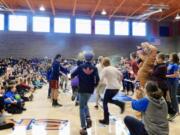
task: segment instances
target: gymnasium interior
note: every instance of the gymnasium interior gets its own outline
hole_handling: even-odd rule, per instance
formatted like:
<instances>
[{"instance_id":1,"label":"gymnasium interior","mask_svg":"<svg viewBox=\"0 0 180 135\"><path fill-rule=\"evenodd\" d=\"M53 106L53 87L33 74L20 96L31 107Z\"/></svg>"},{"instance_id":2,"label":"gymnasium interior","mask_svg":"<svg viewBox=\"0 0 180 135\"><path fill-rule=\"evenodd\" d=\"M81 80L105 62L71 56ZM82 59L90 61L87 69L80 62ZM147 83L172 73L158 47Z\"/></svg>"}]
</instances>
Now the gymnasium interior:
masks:
<instances>
[{"instance_id":1,"label":"gymnasium interior","mask_svg":"<svg viewBox=\"0 0 180 135\"><path fill-rule=\"evenodd\" d=\"M0 135L180 135L180 116L179 107L180 99L180 65L179 61L180 53L180 0L0 0ZM78 84L74 86L75 83L77 78Z\"/></svg>"}]
</instances>

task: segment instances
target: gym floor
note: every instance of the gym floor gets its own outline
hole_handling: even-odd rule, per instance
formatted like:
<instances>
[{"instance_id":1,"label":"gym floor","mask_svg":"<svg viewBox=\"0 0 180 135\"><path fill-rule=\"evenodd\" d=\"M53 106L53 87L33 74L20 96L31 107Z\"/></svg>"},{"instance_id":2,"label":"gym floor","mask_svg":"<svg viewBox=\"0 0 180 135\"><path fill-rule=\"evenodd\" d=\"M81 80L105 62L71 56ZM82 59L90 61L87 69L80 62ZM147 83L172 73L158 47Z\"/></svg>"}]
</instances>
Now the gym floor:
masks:
<instances>
[{"instance_id":1,"label":"gym floor","mask_svg":"<svg viewBox=\"0 0 180 135\"><path fill-rule=\"evenodd\" d=\"M79 135L80 126L79 113L79 107L75 107L75 103L71 101L71 93L69 92L63 93L65 92L60 92L59 100L63 105L63 107L57 108L52 108L50 99L47 99L47 91L48 87L46 84L41 90L37 90L34 95L34 100L31 102L27 102L26 105L27 110L21 114L10 117L9 118L14 120L19 121L22 119L37 119L35 120L44 119L51 119L51 121L64 120L68 120L69 122L69 127L63 129L55 128L52 127L53 130L45 130L40 128L40 126L38 127L34 126L29 130L25 130L25 128L23 128L30 124L29 123L29 122L24 125L25 126L20 126L16 126L14 131L12 130L8 130L0 131L0 135L55 135ZM113 105L109 105L109 109L111 113L112 117L111 119L111 123L109 126L99 125L98 120L103 118L103 111L100 107L97 111L94 107L95 103L94 102L90 102L89 104L91 116L93 121L93 125L91 129L88 130L88 135L128 135L127 130L124 125L122 121L125 115L132 115L135 113L131 110L129 102L126 105L126 110L124 114L122 115L118 112L120 112L119 108ZM179 124L180 126L180 118L178 115L174 121L169 123L170 125L170 135L179 135L180 131Z\"/></svg>"}]
</instances>

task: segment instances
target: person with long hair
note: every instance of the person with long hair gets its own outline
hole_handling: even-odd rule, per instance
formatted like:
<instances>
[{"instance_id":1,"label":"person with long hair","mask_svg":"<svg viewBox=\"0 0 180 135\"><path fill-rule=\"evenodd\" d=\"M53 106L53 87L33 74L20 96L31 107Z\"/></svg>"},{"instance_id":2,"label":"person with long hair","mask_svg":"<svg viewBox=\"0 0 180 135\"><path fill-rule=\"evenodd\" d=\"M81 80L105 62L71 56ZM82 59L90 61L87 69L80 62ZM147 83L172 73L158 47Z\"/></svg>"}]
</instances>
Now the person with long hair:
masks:
<instances>
[{"instance_id":1,"label":"person with long hair","mask_svg":"<svg viewBox=\"0 0 180 135\"><path fill-rule=\"evenodd\" d=\"M168 135L169 133L169 126L167 118L168 112L168 110L166 102L161 91L158 87L157 83L153 81L147 81L146 85L145 83L145 88L146 96L143 98L137 100L133 99L131 104L133 109L142 113L142 121L139 120L131 116L127 116L124 118L124 122L127 128L128 128L131 135ZM134 94L134 98L136 97Z\"/></svg>"},{"instance_id":2,"label":"person with long hair","mask_svg":"<svg viewBox=\"0 0 180 135\"><path fill-rule=\"evenodd\" d=\"M177 91L179 83L178 80L179 82L179 58L177 54L175 53L171 53L173 54L170 54L168 67L167 69L167 73L166 77L169 79L167 79L168 83L168 86L170 93L171 102L174 110L175 110L176 113L175 114L171 114L169 118L169 120L173 120L177 115L178 112L179 114L178 100L176 96L177 95Z\"/></svg>"}]
</instances>

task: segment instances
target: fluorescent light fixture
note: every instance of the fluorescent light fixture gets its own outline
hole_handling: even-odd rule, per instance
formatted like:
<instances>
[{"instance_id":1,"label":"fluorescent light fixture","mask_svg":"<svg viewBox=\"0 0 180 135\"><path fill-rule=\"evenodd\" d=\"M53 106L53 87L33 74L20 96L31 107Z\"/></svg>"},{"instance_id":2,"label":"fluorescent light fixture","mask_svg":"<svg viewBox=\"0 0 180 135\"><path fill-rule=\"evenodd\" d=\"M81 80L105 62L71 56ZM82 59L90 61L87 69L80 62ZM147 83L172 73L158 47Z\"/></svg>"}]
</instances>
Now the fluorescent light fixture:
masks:
<instances>
[{"instance_id":1,"label":"fluorescent light fixture","mask_svg":"<svg viewBox=\"0 0 180 135\"><path fill-rule=\"evenodd\" d=\"M45 11L45 10L44 6L40 6L39 10L41 11Z\"/></svg>"},{"instance_id":2,"label":"fluorescent light fixture","mask_svg":"<svg viewBox=\"0 0 180 135\"><path fill-rule=\"evenodd\" d=\"M175 18L175 20L180 20L180 15L178 13Z\"/></svg>"},{"instance_id":3,"label":"fluorescent light fixture","mask_svg":"<svg viewBox=\"0 0 180 135\"><path fill-rule=\"evenodd\" d=\"M106 15L107 13L105 9L103 9L101 13L101 15Z\"/></svg>"}]
</instances>

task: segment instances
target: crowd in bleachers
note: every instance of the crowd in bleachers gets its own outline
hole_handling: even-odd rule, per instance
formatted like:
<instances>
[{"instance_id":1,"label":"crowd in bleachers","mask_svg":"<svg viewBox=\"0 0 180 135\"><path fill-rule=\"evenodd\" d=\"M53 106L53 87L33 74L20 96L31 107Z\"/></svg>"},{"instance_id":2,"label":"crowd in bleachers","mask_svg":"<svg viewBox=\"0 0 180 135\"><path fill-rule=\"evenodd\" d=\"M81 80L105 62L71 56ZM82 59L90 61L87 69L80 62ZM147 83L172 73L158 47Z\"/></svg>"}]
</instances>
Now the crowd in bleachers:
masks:
<instances>
[{"instance_id":1,"label":"crowd in bleachers","mask_svg":"<svg viewBox=\"0 0 180 135\"><path fill-rule=\"evenodd\" d=\"M20 114L26 111L25 104L33 100L33 96L34 92L38 89L41 89L45 83L47 83L46 79L44 77L44 73L46 73L46 63L44 63L44 60L36 59L26 60L28 59L15 59L10 58L6 59L1 59L0 62L0 114L0 129L4 129L13 127L15 122L11 121L5 120L5 116L9 116L15 114Z\"/></svg>"}]
</instances>

